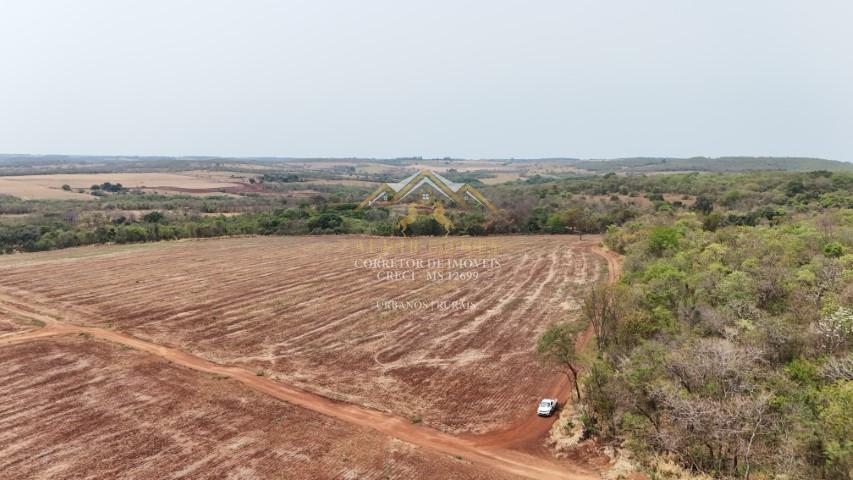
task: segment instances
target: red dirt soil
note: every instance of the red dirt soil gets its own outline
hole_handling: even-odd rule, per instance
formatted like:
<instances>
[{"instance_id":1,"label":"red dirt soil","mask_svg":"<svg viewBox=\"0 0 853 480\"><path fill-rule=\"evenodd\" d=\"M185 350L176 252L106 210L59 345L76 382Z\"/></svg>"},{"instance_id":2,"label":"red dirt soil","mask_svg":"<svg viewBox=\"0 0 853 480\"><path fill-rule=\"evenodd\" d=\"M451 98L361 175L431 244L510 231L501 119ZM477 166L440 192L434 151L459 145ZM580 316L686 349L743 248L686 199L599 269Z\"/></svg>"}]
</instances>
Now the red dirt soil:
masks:
<instances>
[{"instance_id":1,"label":"red dirt soil","mask_svg":"<svg viewBox=\"0 0 853 480\"><path fill-rule=\"evenodd\" d=\"M47 327L0 339L0 345L27 345L35 339L42 339L49 336L76 334L85 338L91 337L108 340L117 344L161 357L169 362L208 374L234 379L253 390L324 415L342 420L349 424L372 429L410 443L460 458L468 459L480 465L505 473L535 479L591 480L597 477L592 470L567 462L558 462L495 446L485 446L476 441L467 440L413 424L405 418L349 404L339 402L280 383L239 367L222 366L202 359L182 351L155 344L118 332L96 327L86 327L66 324L56 320L56 314L43 314L0 295L0 306L4 311L27 315L44 323Z\"/></svg>"},{"instance_id":2,"label":"red dirt soil","mask_svg":"<svg viewBox=\"0 0 853 480\"><path fill-rule=\"evenodd\" d=\"M398 415L386 414L367 408L337 402L265 377L255 375L254 370L217 364L178 349L166 347L122 333L103 328L79 326L91 318L103 323L100 312L87 306L81 306L81 302L55 301L56 291L35 294L21 289L21 285L7 286L4 278L0 283L0 318L5 314L37 320L47 324L47 328L21 335L0 337L0 344L11 345L47 335L67 333L83 333L115 342L164 357L175 363L211 374L228 376L255 390L358 426L367 426L411 443L427 447L436 451L469 459L478 464L487 465L505 473L521 475L528 478L598 478L592 471L565 462L561 464L545 458L551 454L541 447L545 434L553 423L552 419L531 419L529 412L522 412L522 417L512 427L495 430L485 435L466 435L462 438L452 436L412 423L408 418ZM565 289L565 285L556 289L565 298L574 301L591 279L589 273L579 276L575 273L567 275L559 270L566 262L558 262L559 267L550 266L544 282L524 282L527 294L519 301L516 294L504 295L503 305L509 304L509 315L504 314L503 308L475 314L473 321L483 316L494 322L505 316L510 316L517 311L518 303L525 307L524 312L531 310L529 299L541 299L543 290L546 298L555 295L554 288L548 286L555 276L560 278L564 285L569 278L578 288ZM69 260L54 254L30 256L23 261L19 258L6 264L0 263L0 274L11 272L21 278L21 272L31 268L37 272L44 268L61 269L67 272L81 267L80 262L86 262L85 268L98 270L97 260L120 261L126 256L139 256L140 252L130 255L126 252L113 250L92 255L88 252L79 252ZM567 237L562 237L563 243L574 243L568 250L569 266L574 255L578 253L603 257L607 260L610 280L614 281L619 271L618 257L594 246L595 239L582 243L565 241ZM551 375L540 375L545 382L544 389L567 400L572 386L564 377L555 377ZM518 254L512 250L518 246L504 240L499 251L501 261L511 264ZM565 309L565 303L560 303L562 318L545 309L536 311L549 313L548 319L562 319L575 313L576 308ZM517 279L510 275L503 278L498 271L487 281L494 287L493 279L503 279L512 283ZM553 262L561 256L547 246L548 242L543 242L546 251L550 252L549 259ZM592 335L588 329L579 340L579 347L583 347ZM170 248L151 249L165 256L175 257L175 252L169 252ZM100 295L98 289L87 286L79 290L91 294ZM211 254L210 250L195 248L194 254L203 256ZM204 262L197 257L179 256L175 261L185 261L189 258L194 258L193 262ZM477 334L488 336L492 332L478 329ZM464 294L469 294L470 283L462 287ZM245 266L245 262L236 262L234 268ZM546 301L546 306L554 308L554 301ZM596 278L599 268L595 267L592 278ZM339 256L351 253L346 251L333 254ZM445 377L457 372L446 370ZM521 243L522 251L531 245ZM226 361L229 363L248 365L243 362ZM435 285L428 285L424 288L435 290ZM260 267L265 264L256 262L250 264ZM515 267L511 274L516 274L521 270ZM506 384L511 385L513 381L503 378ZM124 279L119 283L133 286ZM383 285L367 282L381 289ZM337 274L347 276L339 268ZM23 295L30 297L25 301L21 301ZM184 243L177 246L178 254ZM268 273L263 277L270 277L275 273ZM195 242L195 247L206 242ZM159 260L158 265L165 264L164 260ZM518 451L506 450L510 446ZM525 261L530 256L524 252ZM536 323L534 318L527 323ZM146 306L137 304L138 309ZM177 268L179 275L183 269ZM453 292L453 288L444 290ZM149 264L143 260L142 265ZM583 272L589 271L584 267Z\"/></svg>"},{"instance_id":3,"label":"red dirt soil","mask_svg":"<svg viewBox=\"0 0 853 480\"><path fill-rule=\"evenodd\" d=\"M541 454L548 450L544 445L544 440L557 417L556 416L546 419L532 419L519 422L507 429L488 433L483 435L472 435L468 436L479 445L490 446L497 445L518 450ZM542 396L546 398L557 398L562 405L572 402L574 387L573 381L566 374L557 377L547 393ZM592 246L591 251L605 259L608 267L608 283L615 283L622 274L622 265L620 256L614 252L598 246ZM578 351L584 350L594 335L594 331L591 324L578 337L576 347Z\"/></svg>"},{"instance_id":4,"label":"red dirt soil","mask_svg":"<svg viewBox=\"0 0 853 480\"><path fill-rule=\"evenodd\" d=\"M604 275L603 261L591 249L597 237L582 242L566 236L496 237L497 254L485 252L441 253L371 253L358 250L360 239L349 237L267 237L164 243L131 249L113 247L0 258L0 293L62 310L64 322L109 327L222 364L239 365L324 396L407 417L449 433L483 433L502 430L528 419L540 398L567 390L562 376L543 369L534 354L536 337L553 323L578 318L580 299L590 284ZM421 277L414 281L384 281L376 278L376 270L356 268L354 261L376 258L432 259L436 258L498 258L500 268L475 270L480 277L472 281L432 282ZM477 305L468 311L379 310L377 301L469 301ZM543 432L550 426L547 420L540 421Z\"/></svg>"},{"instance_id":5,"label":"red dirt soil","mask_svg":"<svg viewBox=\"0 0 853 480\"><path fill-rule=\"evenodd\" d=\"M84 478L209 479L219 478L252 479L309 478L407 479L424 477L469 479L516 478L461 459L435 452L259 394L227 378L195 372L119 345L76 336L50 338L0 347L0 470L3 480Z\"/></svg>"}]
</instances>

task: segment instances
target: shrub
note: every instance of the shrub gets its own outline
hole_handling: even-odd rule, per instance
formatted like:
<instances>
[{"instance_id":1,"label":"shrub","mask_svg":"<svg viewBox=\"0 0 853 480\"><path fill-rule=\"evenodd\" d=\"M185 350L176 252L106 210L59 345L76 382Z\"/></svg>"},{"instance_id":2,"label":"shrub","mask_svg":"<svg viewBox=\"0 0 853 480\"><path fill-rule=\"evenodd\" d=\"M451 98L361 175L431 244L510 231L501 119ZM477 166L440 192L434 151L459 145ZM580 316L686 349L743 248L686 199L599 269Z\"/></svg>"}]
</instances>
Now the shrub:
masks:
<instances>
[{"instance_id":1,"label":"shrub","mask_svg":"<svg viewBox=\"0 0 853 480\"><path fill-rule=\"evenodd\" d=\"M163 220L164 216L161 212L155 211L147 214L143 216L143 221L149 223L157 223Z\"/></svg>"},{"instance_id":2,"label":"shrub","mask_svg":"<svg viewBox=\"0 0 853 480\"><path fill-rule=\"evenodd\" d=\"M343 224L343 220L341 216L331 213L324 213L309 220L307 225L308 225L312 232L322 233L327 232L340 232Z\"/></svg>"},{"instance_id":3,"label":"shrub","mask_svg":"<svg viewBox=\"0 0 853 480\"><path fill-rule=\"evenodd\" d=\"M844 253L844 247L840 243L836 242L829 242L823 246L823 252L825 256L836 258L841 257Z\"/></svg>"},{"instance_id":4,"label":"shrub","mask_svg":"<svg viewBox=\"0 0 853 480\"><path fill-rule=\"evenodd\" d=\"M654 227L649 235L649 251L655 255L660 256L667 250L674 250L678 248L680 233L672 227Z\"/></svg>"}]
</instances>

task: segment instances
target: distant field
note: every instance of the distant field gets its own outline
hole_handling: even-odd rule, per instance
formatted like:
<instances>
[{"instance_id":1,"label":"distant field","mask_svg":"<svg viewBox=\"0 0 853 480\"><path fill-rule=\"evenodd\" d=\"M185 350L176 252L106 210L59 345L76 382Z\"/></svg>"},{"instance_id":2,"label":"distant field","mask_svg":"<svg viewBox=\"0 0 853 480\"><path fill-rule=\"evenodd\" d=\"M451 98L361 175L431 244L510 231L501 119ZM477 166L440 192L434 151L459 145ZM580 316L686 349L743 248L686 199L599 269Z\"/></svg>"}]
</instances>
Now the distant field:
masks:
<instances>
[{"instance_id":1,"label":"distant field","mask_svg":"<svg viewBox=\"0 0 853 480\"><path fill-rule=\"evenodd\" d=\"M87 193L77 193L77 189L89 189L92 185L106 182L119 183L128 188L139 188L144 192L169 195L179 194L197 196L224 196L237 197L239 193L259 190L259 186L249 184L249 179L258 175L241 172L193 170L184 172L170 173L113 173L91 174L64 174L9 176L0 176L0 194L6 194L25 199L69 199L90 200L97 198ZM323 194L311 187L316 186L338 185L373 188L379 183L359 180L343 179L335 180L316 179L298 183L299 189L276 194L282 196L300 198ZM72 191L61 190L64 184L70 185Z\"/></svg>"},{"instance_id":2,"label":"distant field","mask_svg":"<svg viewBox=\"0 0 853 480\"><path fill-rule=\"evenodd\" d=\"M95 198L90 195L68 191L64 191L61 187L64 182L48 178L38 179L33 178L34 177L0 177L0 194L5 194L28 200L34 199L57 200L68 199L89 200Z\"/></svg>"},{"instance_id":3,"label":"distant field","mask_svg":"<svg viewBox=\"0 0 853 480\"><path fill-rule=\"evenodd\" d=\"M0 193L11 195L25 199L94 199L90 194L62 190L62 185L67 184L74 190L87 189L94 184L100 184L105 182L120 183L125 187L132 188L146 187L154 189L166 190L170 187L180 189L196 189L201 190L234 187L237 180L228 181L222 173L215 178L203 172L171 173L153 173L111 173L89 174L63 174L8 176L0 177Z\"/></svg>"},{"instance_id":4,"label":"distant field","mask_svg":"<svg viewBox=\"0 0 853 480\"><path fill-rule=\"evenodd\" d=\"M224 192L217 189L202 189L182 187L171 187L169 188L142 188L141 191L146 193L162 195L187 195L195 197L223 197L238 198L240 195Z\"/></svg>"},{"instance_id":5,"label":"distant field","mask_svg":"<svg viewBox=\"0 0 853 480\"><path fill-rule=\"evenodd\" d=\"M340 179L334 180L319 179L304 181L304 185L308 186L315 185L340 185L362 187L376 187L381 183L361 180Z\"/></svg>"},{"instance_id":6,"label":"distant field","mask_svg":"<svg viewBox=\"0 0 853 480\"><path fill-rule=\"evenodd\" d=\"M479 179L483 184L490 185L494 185L508 182L518 180L522 175L518 173L504 172L499 173L495 173L493 177Z\"/></svg>"},{"instance_id":7,"label":"distant field","mask_svg":"<svg viewBox=\"0 0 853 480\"><path fill-rule=\"evenodd\" d=\"M445 172L451 169L463 172L489 170L508 170L512 168L504 165L504 161L463 160L465 161L452 160L448 161L438 160L432 161L425 161L407 166L407 168L420 170L425 169L432 170L438 172Z\"/></svg>"},{"instance_id":8,"label":"distant field","mask_svg":"<svg viewBox=\"0 0 853 480\"><path fill-rule=\"evenodd\" d=\"M62 309L67 322L111 327L157 343L172 346L219 363L241 365L317 393L405 416L452 433L495 431L528 417L538 398L555 394L560 382L537 362L533 351L536 338L549 324L578 317L580 298L591 284L605 277L606 265L590 248L599 240L593 236L583 242L568 236L493 237L446 254L459 240L431 239L433 248L412 253L395 251L372 252L367 239L355 237L267 237L178 242L122 247L79 248L61 251L0 257L0 293ZM474 280L433 281L425 278L390 280L377 278L377 270L357 267L355 262L379 258L425 260L490 258L498 261L499 267L473 266L453 270L478 273ZM470 309L389 309L385 299L402 303L413 301L471 302Z\"/></svg>"},{"instance_id":9,"label":"distant field","mask_svg":"<svg viewBox=\"0 0 853 480\"><path fill-rule=\"evenodd\" d=\"M382 479L439 478L476 479L509 478L490 469L447 455L428 451L377 432L333 419L252 391L232 380L179 367L162 359L118 345L77 335L29 341L0 347L0 471L4 480L89 478L204 479L344 479Z\"/></svg>"}]
</instances>

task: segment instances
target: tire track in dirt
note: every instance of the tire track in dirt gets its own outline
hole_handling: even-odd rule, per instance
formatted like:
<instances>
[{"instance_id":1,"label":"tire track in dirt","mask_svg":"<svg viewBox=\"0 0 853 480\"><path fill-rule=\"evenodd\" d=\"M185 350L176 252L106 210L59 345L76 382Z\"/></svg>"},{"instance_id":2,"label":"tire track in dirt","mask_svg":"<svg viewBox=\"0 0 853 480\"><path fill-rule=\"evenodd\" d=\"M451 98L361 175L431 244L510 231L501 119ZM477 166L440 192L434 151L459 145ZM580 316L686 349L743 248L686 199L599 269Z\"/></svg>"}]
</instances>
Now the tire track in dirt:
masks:
<instances>
[{"instance_id":1,"label":"tire track in dirt","mask_svg":"<svg viewBox=\"0 0 853 480\"><path fill-rule=\"evenodd\" d=\"M544 441L553 424L559 417L555 415L542 419L537 417L535 420L522 422L507 429L482 435L465 435L479 446L495 446L533 452L541 452ZM620 278L622 271L621 257L613 251L602 247L596 243L583 244L589 251L606 260L608 267L608 283L615 283ZM574 385L568 375L559 374L552 386L550 396L557 398L564 404L571 400L572 392ZM591 324L578 336L576 346L579 351L585 349L593 335L593 329Z\"/></svg>"},{"instance_id":2,"label":"tire track in dirt","mask_svg":"<svg viewBox=\"0 0 853 480\"><path fill-rule=\"evenodd\" d=\"M503 455L511 448L533 452L539 455L546 453L534 447L538 446L553 422L546 420L542 421L537 417L534 421L526 420L511 428L497 432L483 435L467 435L460 437L456 437L420 426L413 426L408 418L379 412L369 408L346 404L336 401L292 387L288 387L291 395L294 391L303 396L307 395L313 403L321 399L339 407L343 406L358 409L363 414L362 410L379 417L373 419L383 425L387 418L396 419L387 427L392 430L403 427L410 428L415 427L414 432L405 429L400 435L390 434L402 439L412 438L412 443L422 445L417 441L416 434L423 434L427 438L434 434L444 441L451 438L456 441L437 449L443 451L443 447L464 450L468 453L461 456L470 457L480 450L488 451L496 449ZM47 328L37 331L28 332L0 339L0 344L22 341L52 335L74 333L86 333L104 338L114 335L120 335L125 341L142 342L148 349L149 353L162 356L172 355L178 352L184 355L189 355L190 360L206 363L205 368L233 369L251 377L247 381L256 380L256 375L250 370L237 367L226 367L180 351L113 331L96 327L72 326L53 321L49 318L44 318ZM582 244L573 244L575 251L582 256L585 251L590 252L605 259L608 264L608 275L611 281L617 279L620 268L617 255L593 245L590 241ZM567 398L566 392L570 392L572 385L563 375L550 389ZM584 347L591 337L592 329L588 329L578 338L579 346ZM547 476L532 476L529 478L564 478L562 477L551 477ZM535 459L541 463L544 459L526 456L526 460ZM32 308L27 308L27 316L33 317ZM56 317L70 320L68 313ZM275 385L283 385L271 380L266 380ZM564 477L568 478L595 478L593 477ZM245 274L250 275L249 269L245 269ZM495 293L484 289L480 292ZM88 310L89 304L80 310ZM187 366L194 368L189 360ZM583 474L588 474L583 470L578 470ZM116 342L115 338L106 338ZM22 306L28 305L24 303L18 303ZM78 323L84 324L89 322L83 321ZM54 300L48 297L46 301ZM574 264L575 269L580 265ZM62 300L74 300L68 298ZM241 280L237 278L235 282ZM501 286L510 286L506 284Z\"/></svg>"},{"instance_id":3,"label":"tire track in dirt","mask_svg":"<svg viewBox=\"0 0 853 480\"><path fill-rule=\"evenodd\" d=\"M498 447L485 447L461 438L411 423L409 419L330 399L263 377L241 367L225 366L198 357L183 351L156 344L122 333L98 327L89 327L65 324L48 315L29 312L30 316L46 323L46 328L0 339L0 345L7 345L55 335L82 334L109 341L163 358L175 364L208 374L227 376L256 391L321 414L363 427L367 427L415 445L462 458L511 474L533 479L590 480L600 478L594 472L578 467L570 468L565 464ZM5 304L2 309L13 312L20 312L17 308ZM6 300L6 296L0 296L0 301Z\"/></svg>"},{"instance_id":4,"label":"tire track in dirt","mask_svg":"<svg viewBox=\"0 0 853 480\"><path fill-rule=\"evenodd\" d=\"M584 279L588 254L578 247L575 240L565 237L516 236L499 238L496 253L505 267L485 272L483 280L457 286L376 282L374 275L352 268L353 260L361 256L350 240L341 238L303 239L246 239L188 243L178 248L168 248L164 257L153 249L120 257L108 254L105 262L91 255L77 268L67 268L68 260L61 260L63 282L35 280L52 272L50 263L40 263L37 269L0 268L8 273L2 284L39 294L52 306L58 297L71 309L79 300L87 310L84 323L113 327L149 341L181 349L212 361L262 370L315 393L409 416L452 433L479 432L505 428L525 415L518 406L531 404L537 394L547 392L551 381L535 360L532 347L539 332L565 312L550 297L574 296L573 286ZM410 312L400 315L364 310L377 299L405 300L419 297L473 301L479 307L462 312ZM574 260L556 267L554 251L566 251ZM566 277L552 273L561 269L573 279L565 291L560 288ZM435 252L421 251L412 256L419 258L436 258ZM122 285L137 286L129 296ZM504 381L512 371L513 382ZM531 290L540 294L530 299Z\"/></svg>"}]
</instances>

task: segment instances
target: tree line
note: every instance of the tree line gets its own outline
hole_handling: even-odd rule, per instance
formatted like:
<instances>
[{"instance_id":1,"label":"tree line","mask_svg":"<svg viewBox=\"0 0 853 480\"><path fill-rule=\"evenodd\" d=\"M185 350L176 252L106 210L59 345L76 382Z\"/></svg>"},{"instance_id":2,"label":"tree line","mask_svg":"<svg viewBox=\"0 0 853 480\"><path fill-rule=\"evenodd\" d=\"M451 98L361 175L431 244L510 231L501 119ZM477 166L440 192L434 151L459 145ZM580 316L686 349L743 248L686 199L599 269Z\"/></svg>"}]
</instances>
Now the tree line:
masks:
<instances>
[{"instance_id":1,"label":"tree line","mask_svg":"<svg viewBox=\"0 0 853 480\"><path fill-rule=\"evenodd\" d=\"M774 478L849 479L853 466L853 212L850 208L817 208L756 223L709 226L707 211L656 212L608 229L605 239L607 247L624 254L624 273L619 283L595 285L584 301L581 317L592 327L596 344L588 354L575 351L575 337L586 323L568 322L555 325L540 338L538 350L543 358L575 377L585 435L629 449L653 476L660 459L671 459L687 470L720 478Z\"/></svg>"},{"instance_id":2,"label":"tree line","mask_svg":"<svg viewBox=\"0 0 853 480\"><path fill-rule=\"evenodd\" d=\"M538 177L502 185L482 187L499 211L448 211L454 224L453 235L523 234L539 233L580 235L605 232L611 226L622 226L644 215L695 212L707 232L731 226L775 225L803 212L823 209L853 208L853 174L818 172L800 173L756 172L723 174L620 175L582 176L557 180ZM395 225L401 213L383 207L357 211L355 202L366 193L356 188L338 185L321 185L316 195L298 200L266 195L203 198L141 194L107 182L98 187L110 194L91 201L27 201L0 196L0 252L47 250L87 244L140 242L227 235L371 234L376 235L398 235ZM407 235L444 235L444 229L429 216L421 216L407 231ZM127 210L157 210L162 216L158 221L142 218L144 214L122 214ZM19 215L12 221L4 221L2 214Z\"/></svg>"}]
</instances>

